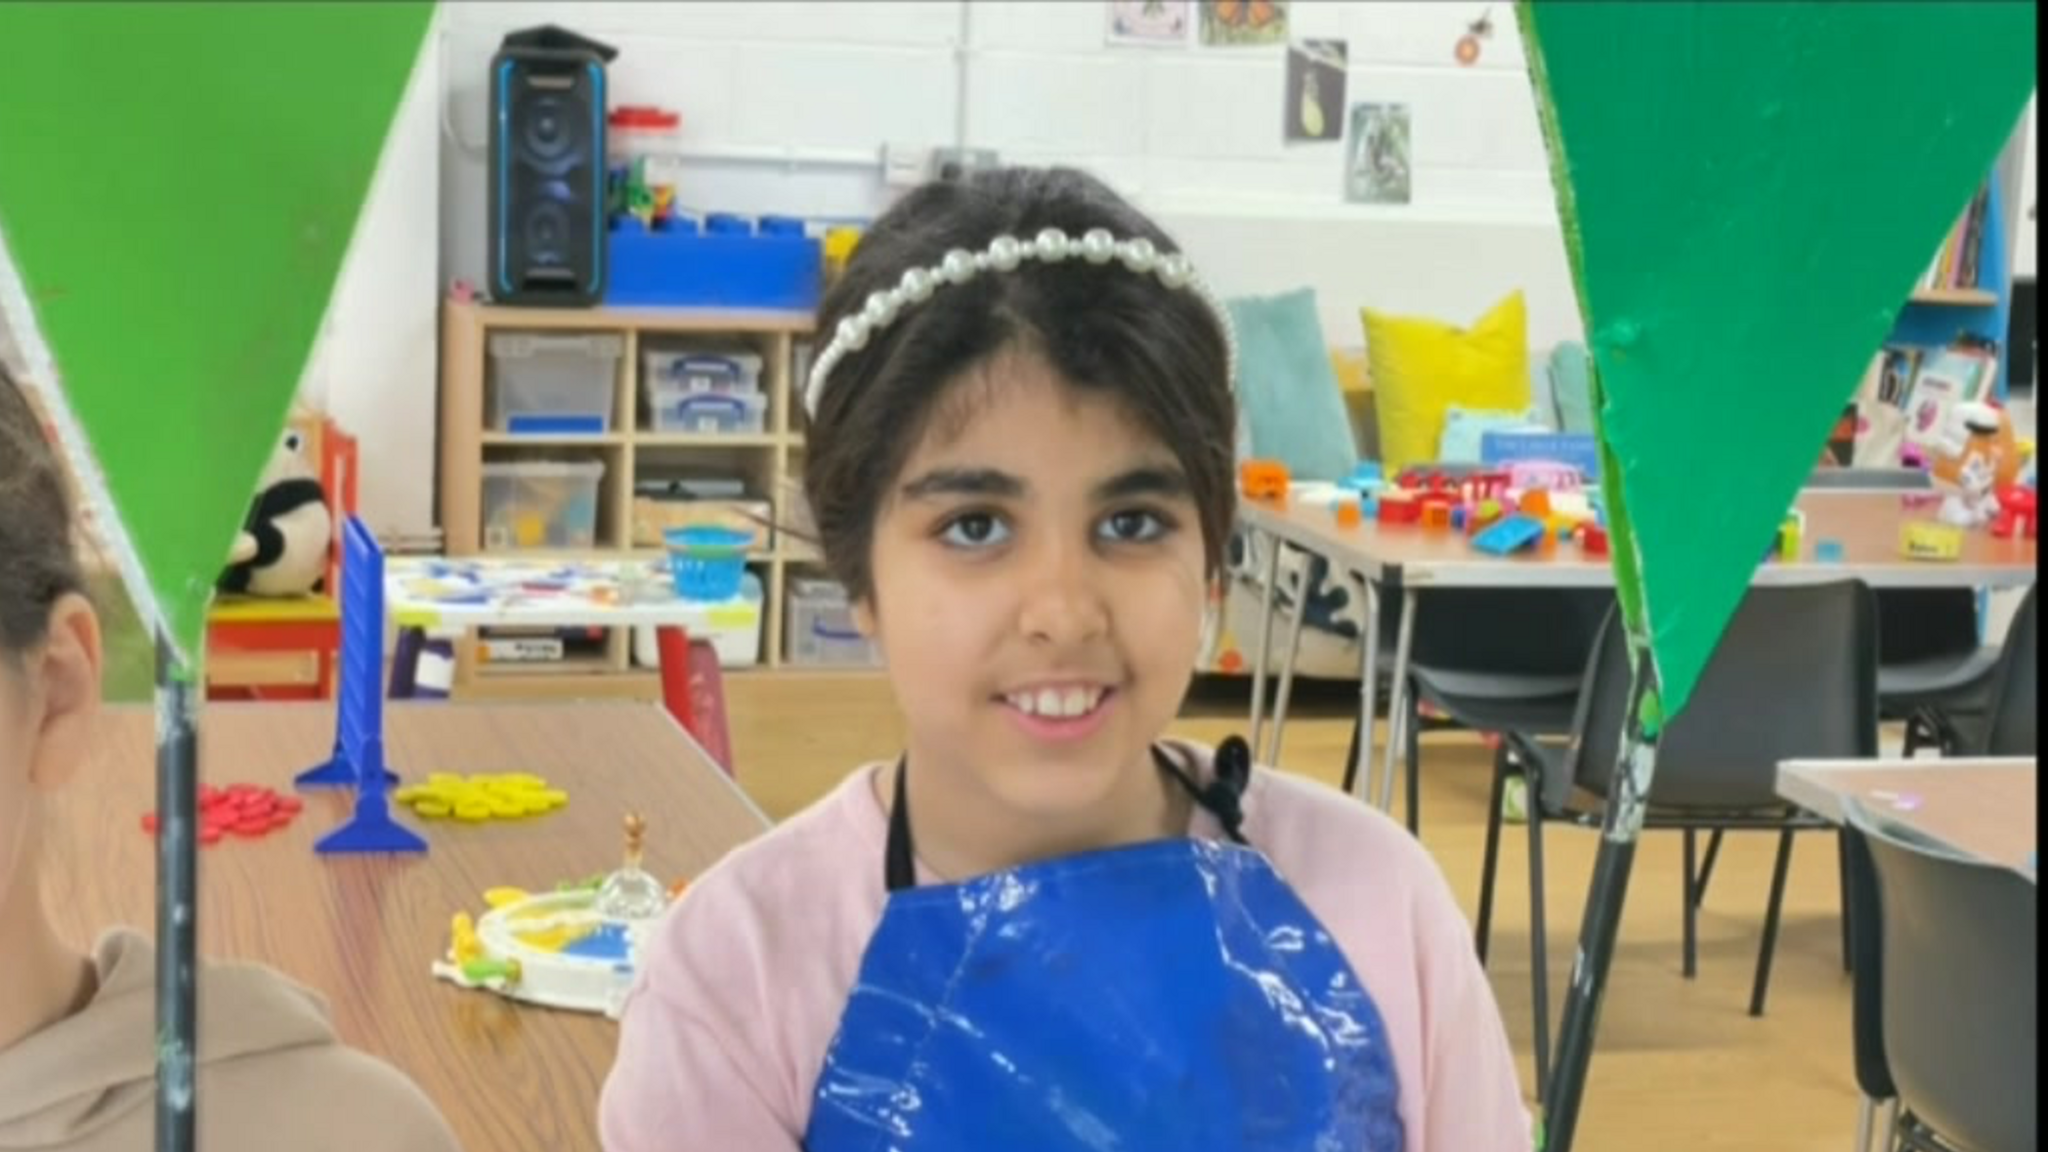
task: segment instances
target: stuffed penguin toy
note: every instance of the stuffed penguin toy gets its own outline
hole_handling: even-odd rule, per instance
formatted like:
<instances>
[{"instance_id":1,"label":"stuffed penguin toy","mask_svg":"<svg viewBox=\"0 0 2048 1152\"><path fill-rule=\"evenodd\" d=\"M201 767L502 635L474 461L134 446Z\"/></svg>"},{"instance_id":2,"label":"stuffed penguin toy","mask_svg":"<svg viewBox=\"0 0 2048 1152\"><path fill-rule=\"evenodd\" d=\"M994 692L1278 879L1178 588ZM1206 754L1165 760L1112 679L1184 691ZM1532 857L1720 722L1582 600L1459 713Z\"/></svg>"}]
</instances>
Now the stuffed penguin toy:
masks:
<instances>
[{"instance_id":1,"label":"stuffed penguin toy","mask_svg":"<svg viewBox=\"0 0 2048 1152\"><path fill-rule=\"evenodd\" d=\"M277 597L299 596L321 591L332 547L333 523L325 492L301 453L303 438L295 431L286 433L266 467L249 514L230 554L230 563L217 584L222 593Z\"/></svg>"}]
</instances>

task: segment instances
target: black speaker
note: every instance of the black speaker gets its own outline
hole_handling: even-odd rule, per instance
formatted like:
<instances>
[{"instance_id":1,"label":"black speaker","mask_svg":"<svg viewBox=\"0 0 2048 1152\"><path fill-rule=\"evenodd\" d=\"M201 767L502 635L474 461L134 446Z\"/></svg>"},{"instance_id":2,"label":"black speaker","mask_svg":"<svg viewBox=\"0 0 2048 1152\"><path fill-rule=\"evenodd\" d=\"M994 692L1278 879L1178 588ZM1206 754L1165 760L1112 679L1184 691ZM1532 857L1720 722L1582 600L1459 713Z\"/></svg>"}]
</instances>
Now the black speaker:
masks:
<instances>
[{"instance_id":1,"label":"black speaker","mask_svg":"<svg viewBox=\"0 0 2048 1152\"><path fill-rule=\"evenodd\" d=\"M611 48L551 26L508 35L490 65L488 292L495 302L513 305L588 307L602 301L607 281L606 158L607 62L616 54Z\"/></svg>"}]
</instances>

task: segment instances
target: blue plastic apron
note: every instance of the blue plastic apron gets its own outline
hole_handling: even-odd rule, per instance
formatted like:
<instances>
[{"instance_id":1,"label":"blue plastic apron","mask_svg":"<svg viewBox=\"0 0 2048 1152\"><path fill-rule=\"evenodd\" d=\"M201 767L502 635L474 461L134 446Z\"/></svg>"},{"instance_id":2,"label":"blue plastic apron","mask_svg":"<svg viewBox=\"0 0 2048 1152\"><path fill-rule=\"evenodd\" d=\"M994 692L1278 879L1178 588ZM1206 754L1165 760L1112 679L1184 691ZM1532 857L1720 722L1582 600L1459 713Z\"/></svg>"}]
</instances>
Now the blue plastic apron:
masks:
<instances>
[{"instance_id":1,"label":"blue plastic apron","mask_svg":"<svg viewBox=\"0 0 2048 1152\"><path fill-rule=\"evenodd\" d=\"M1398 1152L1404 1147L1396 1071L1379 1011L1331 936L1260 852L1238 845L1182 838L1094 852L1023 866L957 884L909 888L896 879L818 1080L804 1148L808 1152ZM892 823L891 860L908 859L907 820ZM1161 755L1161 762L1214 812L1216 791L1200 790Z\"/></svg>"}]
</instances>

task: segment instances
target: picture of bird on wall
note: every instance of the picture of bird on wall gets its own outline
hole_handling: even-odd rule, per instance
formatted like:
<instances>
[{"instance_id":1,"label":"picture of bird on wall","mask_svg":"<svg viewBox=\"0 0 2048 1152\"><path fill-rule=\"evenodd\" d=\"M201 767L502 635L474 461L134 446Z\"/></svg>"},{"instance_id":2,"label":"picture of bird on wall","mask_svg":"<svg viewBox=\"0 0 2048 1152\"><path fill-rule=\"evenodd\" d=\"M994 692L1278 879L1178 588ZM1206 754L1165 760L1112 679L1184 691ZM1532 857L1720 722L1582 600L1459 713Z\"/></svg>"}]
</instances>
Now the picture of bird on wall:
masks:
<instances>
[{"instance_id":1,"label":"picture of bird on wall","mask_svg":"<svg viewBox=\"0 0 2048 1152\"><path fill-rule=\"evenodd\" d=\"M1306 40L1291 45L1288 52L1283 110L1283 138L1288 142L1334 142L1342 139L1347 73L1347 43L1340 40Z\"/></svg>"},{"instance_id":2,"label":"picture of bird on wall","mask_svg":"<svg viewBox=\"0 0 2048 1152\"><path fill-rule=\"evenodd\" d=\"M1410 111L1408 105L1364 103L1352 106L1350 118L1350 141L1346 167L1345 191L1347 200L1355 203L1406 204L1411 202Z\"/></svg>"},{"instance_id":3,"label":"picture of bird on wall","mask_svg":"<svg viewBox=\"0 0 2048 1152\"><path fill-rule=\"evenodd\" d=\"M1201 0L1201 37L1203 45L1227 47L1269 45L1286 43L1288 27L1288 0Z\"/></svg>"}]
</instances>

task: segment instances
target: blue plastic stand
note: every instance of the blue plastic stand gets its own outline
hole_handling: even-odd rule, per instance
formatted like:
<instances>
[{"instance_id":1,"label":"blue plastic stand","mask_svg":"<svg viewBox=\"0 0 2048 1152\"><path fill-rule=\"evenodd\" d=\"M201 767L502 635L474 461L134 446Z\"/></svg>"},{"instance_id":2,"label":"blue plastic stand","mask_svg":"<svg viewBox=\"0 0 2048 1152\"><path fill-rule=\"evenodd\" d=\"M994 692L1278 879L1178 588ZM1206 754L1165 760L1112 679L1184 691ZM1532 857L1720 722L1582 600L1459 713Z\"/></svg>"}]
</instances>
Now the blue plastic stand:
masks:
<instances>
[{"instance_id":1,"label":"blue plastic stand","mask_svg":"<svg viewBox=\"0 0 2048 1152\"><path fill-rule=\"evenodd\" d=\"M344 526L341 601L341 637L337 700L337 729L334 753L330 761L300 774L294 782L301 787L354 787L357 791L354 818L315 843L318 854L425 852L426 840L392 819L387 789L399 777L385 765L382 734L382 672L385 604L383 554L369 530L358 518L350 517Z\"/></svg>"}]
</instances>

